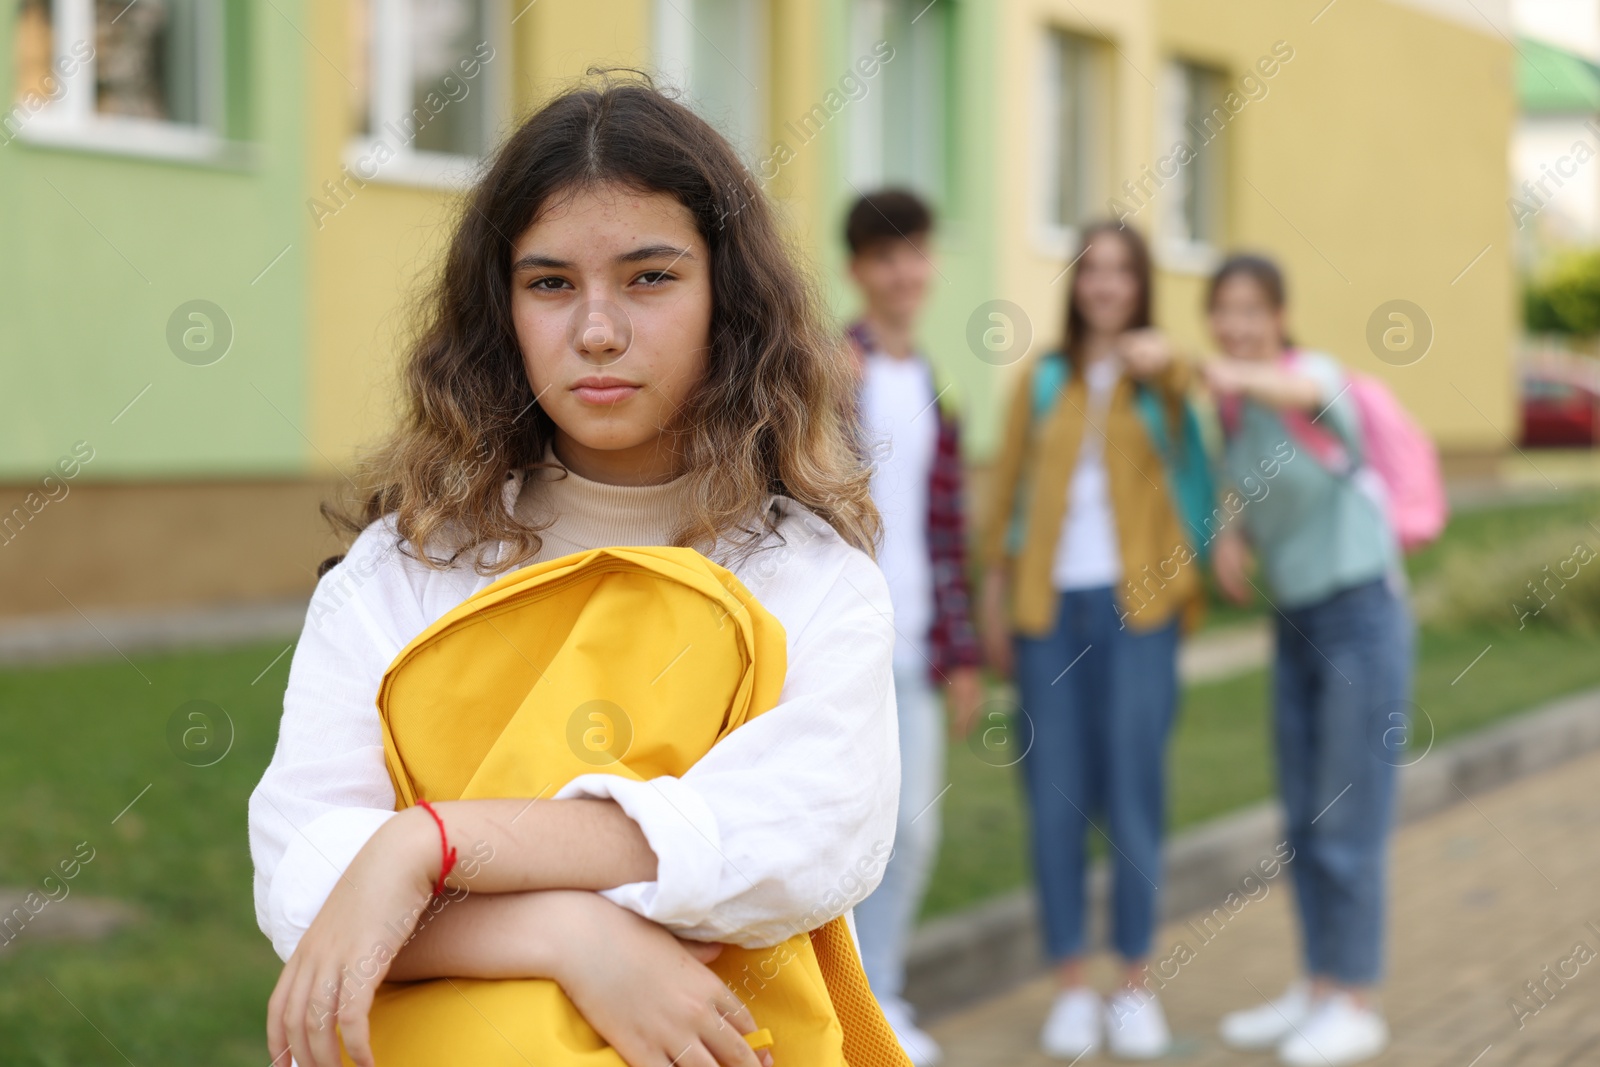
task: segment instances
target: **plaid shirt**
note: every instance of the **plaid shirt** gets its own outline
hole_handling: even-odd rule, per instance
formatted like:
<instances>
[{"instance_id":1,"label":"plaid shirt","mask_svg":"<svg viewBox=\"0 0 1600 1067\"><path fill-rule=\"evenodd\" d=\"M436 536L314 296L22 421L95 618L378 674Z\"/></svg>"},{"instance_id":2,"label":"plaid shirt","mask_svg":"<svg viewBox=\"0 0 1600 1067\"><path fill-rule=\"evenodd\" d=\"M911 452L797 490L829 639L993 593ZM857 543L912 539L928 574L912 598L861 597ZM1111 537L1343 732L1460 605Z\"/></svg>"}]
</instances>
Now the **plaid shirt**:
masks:
<instances>
[{"instance_id":1,"label":"plaid shirt","mask_svg":"<svg viewBox=\"0 0 1600 1067\"><path fill-rule=\"evenodd\" d=\"M927 637L931 657L929 674L936 682L949 682L948 671L980 664L980 649L973 624L967 568L967 545L959 419L944 397L947 388L938 388L936 399L939 422L929 480L926 537L933 581L933 619ZM858 321L847 327L846 334L855 357L859 383L855 399L859 410L865 361L877 348L864 321ZM930 366L937 388L939 372ZM919 352L915 358L926 360Z\"/></svg>"}]
</instances>

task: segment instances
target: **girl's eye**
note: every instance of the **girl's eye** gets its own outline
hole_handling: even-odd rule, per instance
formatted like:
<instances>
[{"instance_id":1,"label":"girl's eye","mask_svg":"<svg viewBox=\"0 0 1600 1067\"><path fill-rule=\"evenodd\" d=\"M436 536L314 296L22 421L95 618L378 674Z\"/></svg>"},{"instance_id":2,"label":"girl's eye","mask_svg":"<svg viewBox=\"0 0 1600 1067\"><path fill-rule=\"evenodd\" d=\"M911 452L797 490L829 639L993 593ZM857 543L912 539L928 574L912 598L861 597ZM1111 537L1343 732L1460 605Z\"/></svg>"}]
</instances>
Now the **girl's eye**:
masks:
<instances>
[{"instance_id":1,"label":"girl's eye","mask_svg":"<svg viewBox=\"0 0 1600 1067\"><path fill-rule=\"evenodd\" d=\"M636 281L649 286L659 285L673 278L671 274L665 270L658 270L644 272L636 278Z\"/></svg>"},{"instance_id":2,"label":"girl's eye","mask_svg":"<svg viewBox=\"0 0 1600 1067\"><path fill-rule=\"evenodd\" d=\"M556 291L567 284L565 279L553 276L547 276L534 279L529 282L527 287L532 290L539 291Z\"/></svg>"}]
</instances>

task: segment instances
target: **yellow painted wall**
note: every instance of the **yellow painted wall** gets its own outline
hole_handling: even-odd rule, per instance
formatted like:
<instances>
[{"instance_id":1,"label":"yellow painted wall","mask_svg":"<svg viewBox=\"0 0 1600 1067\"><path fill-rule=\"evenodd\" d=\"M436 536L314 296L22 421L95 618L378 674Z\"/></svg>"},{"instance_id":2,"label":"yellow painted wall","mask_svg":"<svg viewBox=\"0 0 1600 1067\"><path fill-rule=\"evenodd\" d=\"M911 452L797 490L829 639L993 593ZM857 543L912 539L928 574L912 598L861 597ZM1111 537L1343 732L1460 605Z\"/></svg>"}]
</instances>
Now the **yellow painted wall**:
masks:
<instances>
[{"instance_id":1,"label":"yellow painted wall","mask_svg":"<svg viewBox=\"0 0 1600 1067\"><path fill-rule=\"evenodd\" d=\"M589 66L646 67L651 52L651 0L586 0L581 4L538 2L529 5L513 25L517 48L513 93L516 115L523 115L553 95L581 80ZM508 0L514 16L528 0Z\"/></svg>"},{"instance_id":2,"label":"yellow painted wall","mask_svg":"<svg viewBox=\"0 0 1600 1067\"><path fill-rule=\"evenodd\" d=\"M769 103L769 144L790 139L783 124L809 112L826 90L822 77L823 17L814 0L776 0L771 15L771 39ZM792 244L811 262L816 262L821 243L832 237L834 224L826 215L825 175L832 160L828 149L837 144L838 130L831 130L813 150L795 152L795 158L785 164L764 190L773 198Z\"/></svg>"},{"instance_id":3,"label":"yellow painted wall","mask_svg":"<svg viewBox=\"0 0 1600 1067\"><path fill-rule=\"evenodd\" d=\"M1058 341L1065 295L1064 258L1041 248L1035 236L1038 168L1030 152L1035 129L1041 34L1052 25L1107 42L1113 77L1113 189L1171 149L1156 145L1157 86L1166 60L1181 57L1223 68L1234 83L1281 39L1295 49L1294 57L1266 82L1268 94L1247 104L1227 130L1229 245L1267 252L1281 261L1290 279L1294 328L1301 342L1329 349L1360 370L1382 375L1446 449L1460 452L1501 451L1516 422L1511 363L1517 318L1506 194L1508 142L1515 109L1511 48L1485 24L1480 31L1385 0L1340 0L1311 23L1321 5L1267 0L1153 0L1149 3L1024 0L1005 6L1001 79L1000 291L1025 309L1035 326L1036 348ZM1384 364L1367 348L1366 323L1377 306L1397 297L1421 305L1435 328L1432 349L1408 368ZM1157 282L1157 320L1198 351L1208 347L1200 306L1204 276L1165 268ZM1148 236L1156 209L1147 206L1131 221Z\"/></svg>"},{"instance_id":4,"label":"yellow painted wall","mask_svg":"<svg viewBox=\"0 0 1600 1067\"><path fill-rule=\"evenodd\" d=\"M1516 425L1512 359L1517 313L1507 211L1508 145L1515 112L1513 50L1484 23L1479 30L1386 0L1339 0L1312 23L1319 6L1268 0L1156 0L1161 57L1182 56L1225 67L1234 82L1280 39L1294 48L1294 57L1268 82L1268 95L1247 104L1229 128L1231 242L1277 256L1289 275L1294 330L1301 343L1329 349L1360 370L1383 376L1447 451L1501 451ZM1408 299L1423 308L1435 329L1432 347L1420 361L1400 368L1378 360L1365 339L1369 317L1378 306L1392 299ZM1162 279L1158 312L1173 330L1193 342L1205 341L1200 311L1203 278L1167 273Z\"/></svg>"},{"instance_id":5,"label":"yellow painted wall","mask_svg":"<svg viewBox=\"0 0 1600 1067\"><path fill-rule=\"evenodd\" d=\"M1120 0L1024 0L1007 5L998 69L1002 152L995 162L1001 171L996 217L999 250L998 293L1022 307L1032 323L1036 351L1059 343L1067 288L1063 270L1067 260L1040 240L1039 214L1041 171L1034 153L1038 127L1043 35L1050 29L1061 29L1099 42L1111 91L1109 154L1100 176L1107 189L1134 175L1147 156L1145 146L1152 141L1157 67L1154 58L1155 28L1149 3ZM1020 363L995 370L1003 379L995 401L1008 394Z\"/></svg>"},{"instance_id":6,"label":"yellow painted wall","mask_svg":"<svg viewBox=\"0 0 1600 1067\"><path fill-rule=\"evenodd\" d=\"M993 275L959 300L1008 299L1025 308L1039 348L1057 341L1065 292L1062 256L1039 241L1036 139L1041 33L1052 25L1102 41L1111 85L1112 139L1104 180L1112 190L1167 150L1155 145L1156 94L1164 62L1175 54L1220 66L1236 79L1281 39L1296 53L1227 130L1230 244L1268 251L1289 272L1298 337L1386 378L1448 450L1499 451L1515 425L1511 356L1516 314L1505 199L1513 53L1501 38L1385 0L1340 0L1311 24L1315 6L1270 0L1015 0L997 9L993 99L993 201L970 221L992 233ZM375 439L391 418L393 374L416 300L437 261L457 200L436 190L371 182L319 228L308 226L311 289L311 416L306 430L320 471L347 466L354 448ZM649 67L652 0L596 0L580 5L507 1L518 17L510 43L494 60L509 79L512 115L519 116L599 63ZM770 118L773 130L815 103L836 57L825 35L841 28L805 0L774 0L772 19ZM334 66L348 57L343 2L309 7L307 34L326 58L310 64L308 197L319 194L322 180L339 177L348 130L348 86ZM795 246L812 265L836 259L835 145L799 154L771 186ZM1413 367L1388 367L1366 347L1366 322L1377 305L1398 297L1423 306L1436 332L1431 352ZM1158 279L1158 318L1187 343L1205 346L1199 303L1203 277L1166 269ZM969 391L997 404L1016 367L980 367L993 387ZM1148 233L1152 209L1133 220Z\"/></svg>"},{"instance_id":7,"label":"yellow painted wall","mask_svg":"<svg viewBox=\"0 0 1600 1067\"><path fill-rule=\"evenodd\" d=\"M415 308L438 264L460 201L458 194L381 180L356 189L336 214L308 226L310 266L310 463L322 474L350 473L356 449L375 443L391 424L395 411L395 374L415 321ZM508 128L553 95L583 80L587 68L614 66L651 69L651 0L586 0L581 4L506 0L513 21L509 39L495 39L494 71L506 81ZM311 64L307 197L329 198L321 187L325 180L342 180L343 151L351 136L347 81L339 69L350 54L345 1L311 5L307 35L325 58ZM771 126L808 109L821 92L817 79L820 26L807 0L778 0L772 5ZM825 221L818 208L826 157L814 151L786 166L771 187L796 246L811 257Z\"/></svg>"},{"instance_id":8,"label":"yellow painted wall","mask_svg":"<svg viewBox=\"0 0 1600 1067\"><path fill-rule=\"evenodd\" d=\"M394 369L411 321L407 314L414 298L421 294L441 248L454 199L433 189L376 181L353 189L337 213L308 224L311 420L306 428L313 454L310 460L318 475L351 475L355 449L374 443L392 419ZM322 183L343 181L344 151L352 135L349 83L344 72L352 58L345 3L308 4L306 35L320 56L307 64L309 82L307 212L311 198L332 202ZM512 58L499 48L491 63L510 63Z\"/></svg>"}]
</instances>

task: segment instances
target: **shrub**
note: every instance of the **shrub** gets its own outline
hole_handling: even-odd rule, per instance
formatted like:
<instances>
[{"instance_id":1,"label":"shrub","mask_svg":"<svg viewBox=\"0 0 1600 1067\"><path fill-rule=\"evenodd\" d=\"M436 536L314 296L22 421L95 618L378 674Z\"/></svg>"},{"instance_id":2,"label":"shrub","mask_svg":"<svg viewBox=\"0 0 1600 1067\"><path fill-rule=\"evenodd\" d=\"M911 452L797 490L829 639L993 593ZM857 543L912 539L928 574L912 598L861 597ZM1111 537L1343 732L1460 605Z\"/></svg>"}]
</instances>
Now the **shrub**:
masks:
<instances>
[{"instance_id":1,"label":"shrub","mask_svg":"<svg viewBox=\"0 0 1600 1067\"><path fill-rule=\"evenodd\" d=\"M1451 553L1415 589L1418 615L1432 626L1450 630L1484 626L1515 630L1543 626L1578 632L1600 631L1600 537L1586 522L1560 526L1534 537L1492 547L1464 547Z\"/></svg>"},{"instance_id":2,"label":"shrub","mask_svg":"<svg viewBox=\"0 0 1600 1067\"><path fill-rule=\"evenodd\" d=\"M1533 333L1561 333L1581 337L1600 335L1600 249L1570 252L1560 255L1549 268L1525 283L1523 297L1525 327Z\"/></svg>"}]
</instances>

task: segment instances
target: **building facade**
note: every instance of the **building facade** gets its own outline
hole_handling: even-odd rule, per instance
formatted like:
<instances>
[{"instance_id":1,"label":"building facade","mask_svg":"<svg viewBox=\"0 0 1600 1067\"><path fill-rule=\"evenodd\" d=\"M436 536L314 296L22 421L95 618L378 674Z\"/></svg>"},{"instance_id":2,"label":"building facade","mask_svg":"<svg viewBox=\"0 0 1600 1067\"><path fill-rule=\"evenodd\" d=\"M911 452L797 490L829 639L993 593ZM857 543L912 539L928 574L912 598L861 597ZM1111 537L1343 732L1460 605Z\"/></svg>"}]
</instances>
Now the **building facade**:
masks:
<instances>
[{"instance_id":1,"label":"building facade","mask_svg":"<svg viewBox=\"0 0 1600 1067\"><path fill-rule=\"evenodd\" d=\"M1097 217L1118 216L1150 236L1159 261L1158 318L1190 348L1203 353L1203 278L1225 250L1243 246L1277 255L1290 275L1296 336L1389 380L1458 465L1492 463L1514 431L1512 352L1515 324L1507 161L1516 97L1507 11L1493 0L911 0L326 0L22 1L0 26L0 83L14 86L12 110L0 121L1 377L6 405L0 424L0 614L304 596L316 562L335 548L315 505L347 484L358 449L381 434L393 412L394 371L466 180L516 118L598 65L642 69L679 90L738 145L842 317L854 310L842 276L841 217L855 195L888 182L913 186L938 206L936 287L925 338L969 415L969 457L980 470L996 440L1001 402L1027 352L1055 343L1078 228Z\"/></svg>"},{"instance_id":2,"label":"building facade","mask_svg":"<svg viewBox=\"0 0 1600 1067\"><path fill-rule=\"evenodd\" d=\"M1600 66L1583 56L1537 39L1523 38L1519 44L1518 89L1520 112L1514 137L1514 184L1508 204L1525 264L1533 269L1549 251L1594 243L1600 236L1600 166L1592 163L1600 153Z\"/></svg>"}]
</instances>

